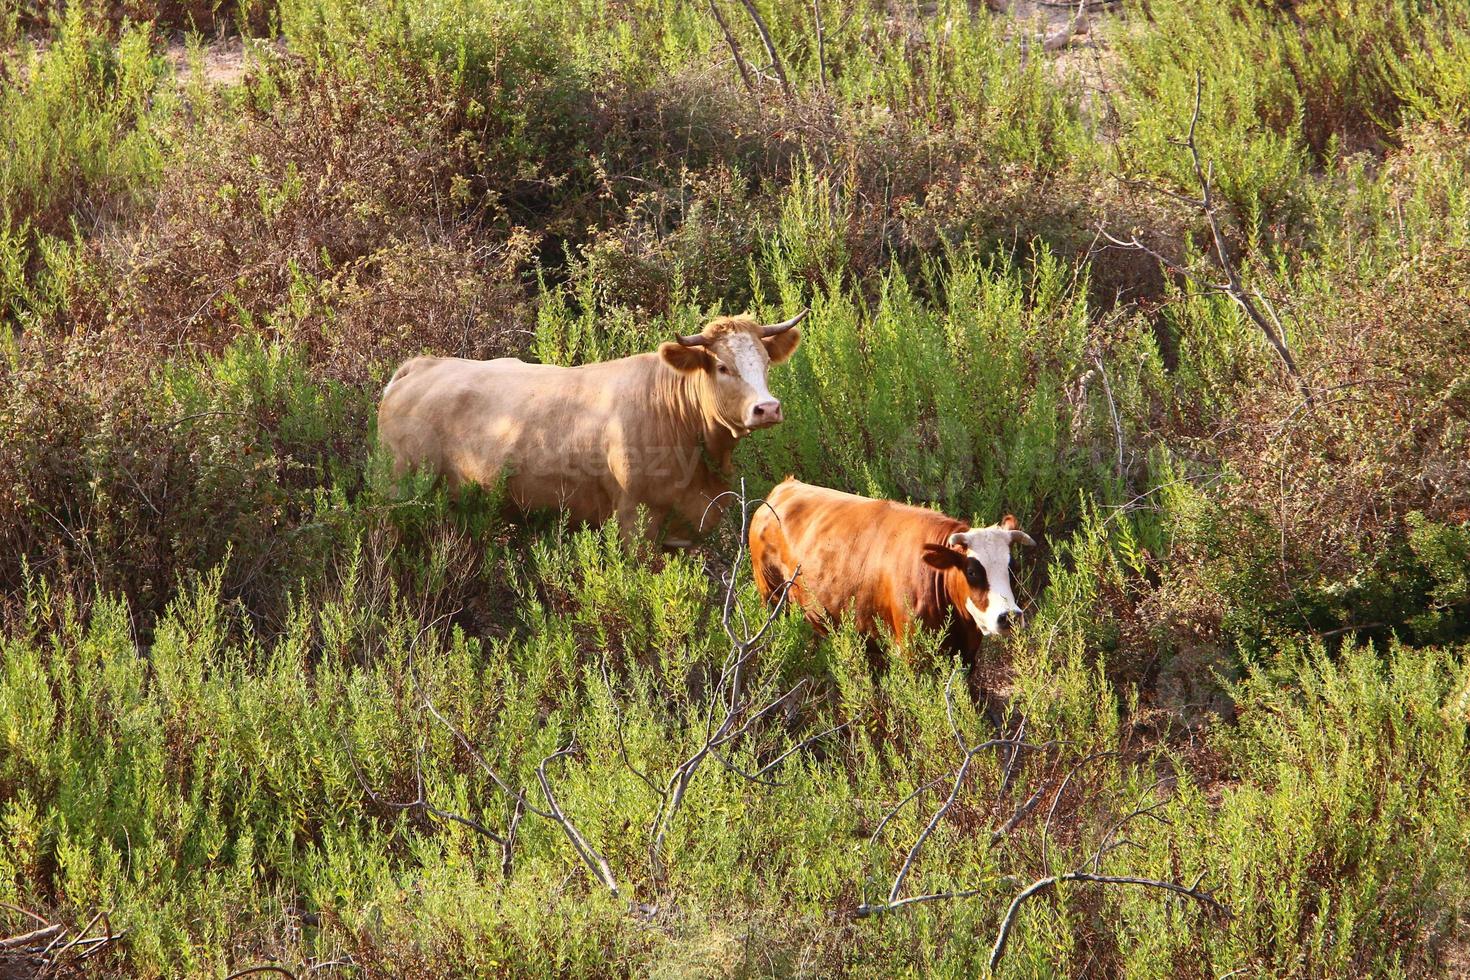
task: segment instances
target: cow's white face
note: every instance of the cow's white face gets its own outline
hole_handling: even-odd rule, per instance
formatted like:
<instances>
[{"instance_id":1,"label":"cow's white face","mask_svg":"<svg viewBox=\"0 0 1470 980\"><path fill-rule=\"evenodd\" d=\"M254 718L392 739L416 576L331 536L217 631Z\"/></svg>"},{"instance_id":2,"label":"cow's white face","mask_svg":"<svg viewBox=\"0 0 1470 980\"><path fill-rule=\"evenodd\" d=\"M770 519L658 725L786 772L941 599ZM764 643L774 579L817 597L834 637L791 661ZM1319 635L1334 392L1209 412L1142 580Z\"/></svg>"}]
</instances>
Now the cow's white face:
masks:
<instances>
[{"instance_id":1,"label":"cow's white face","mask_svg":"<svg viewBox=\"0 0 1470 980\"><path fill-rule=\"evenodd\" d=\"M1014 596L1010 576L1012 543L1034 545L1034 540L1019 528L1014 517L1008 514L999 524L952 534L948 540L949 548L945 549L953 558L932 550L925 555L925 561L936 567L952 566L963 570L967 589L963 603L965 612L984 635L999 635L1024 626L1024 616Z\"/></svg>"},{"instance_id":2,"label":"cow's white face","mask_svg":"<svg viewBox=\"0 0 1470 980\"><path fill-rule=\"evenodd\" d=\"M772 426L783 420L781 403L769 390L767 378L769 365L788 359L797 346L801 335L794 328L776 336L762 339L752 322L752 328L723 330L701 347L686 347L665 343L659 352L671 366L686 373L700 373L705 390L706 403L733 434L739 436L750 430Z\"/></svg>"}]
</instances>

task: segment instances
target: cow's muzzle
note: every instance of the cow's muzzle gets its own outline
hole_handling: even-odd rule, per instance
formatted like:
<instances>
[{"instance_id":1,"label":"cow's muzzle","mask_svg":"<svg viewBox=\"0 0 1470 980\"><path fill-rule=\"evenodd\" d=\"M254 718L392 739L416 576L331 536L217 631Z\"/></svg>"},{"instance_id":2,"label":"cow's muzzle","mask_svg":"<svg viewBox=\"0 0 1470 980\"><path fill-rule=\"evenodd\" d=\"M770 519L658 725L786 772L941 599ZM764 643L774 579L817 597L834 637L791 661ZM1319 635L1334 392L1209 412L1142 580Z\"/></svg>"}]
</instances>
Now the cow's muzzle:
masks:
<instances>
[{"instance_id":1,"label":"cow's muzzle","mask_svg":"<svg viewBox=\"0 0 1470 980\"><path fill-rule=\"evenodd\" d=\"M767 427L781 422L783 418L782 410L780 401L772 399L755 404L749 411L745 427L752 429Z\"/></svg>"}]
</instances>

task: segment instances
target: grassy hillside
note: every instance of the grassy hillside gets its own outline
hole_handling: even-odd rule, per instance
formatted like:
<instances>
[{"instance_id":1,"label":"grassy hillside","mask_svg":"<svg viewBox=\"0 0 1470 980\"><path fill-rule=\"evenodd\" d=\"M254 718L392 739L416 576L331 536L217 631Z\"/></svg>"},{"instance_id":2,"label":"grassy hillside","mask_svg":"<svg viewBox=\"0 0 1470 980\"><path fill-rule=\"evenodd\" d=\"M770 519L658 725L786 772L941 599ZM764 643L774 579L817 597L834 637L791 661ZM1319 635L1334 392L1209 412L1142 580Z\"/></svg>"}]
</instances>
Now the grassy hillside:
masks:
<instances>
[{"instance_id":1,"label":"grassy hillside","mask_svg":"<svg viewBox=\"0 0 1470 980\"><path fill-rule=\"evenodd\" d=\"M1453 976L1470 965L1470 7L1427 0L1151 0L1014 19L968 3L399 0L257 0L53 5L13 0L0 6L0 936L0 976L223 977L257 966L294 976ZM981 651L979 706L940 650L874 658L850 632L818 639L797 616L766 620L743 563L737 512L699 548L673 555L624 544L615 530L505 515L489 491L451 500L425 480L395 488L371 431L377 394L400 361L419 352L577 363L645 350L722 312L782 316L811 307L798 354L771 374L788 420L743 442L735 461L751 501L783 476L912 501L987 524L1012 511L1039 541L1017 570L1029 629Z\"/></svg>"}]
</instances>

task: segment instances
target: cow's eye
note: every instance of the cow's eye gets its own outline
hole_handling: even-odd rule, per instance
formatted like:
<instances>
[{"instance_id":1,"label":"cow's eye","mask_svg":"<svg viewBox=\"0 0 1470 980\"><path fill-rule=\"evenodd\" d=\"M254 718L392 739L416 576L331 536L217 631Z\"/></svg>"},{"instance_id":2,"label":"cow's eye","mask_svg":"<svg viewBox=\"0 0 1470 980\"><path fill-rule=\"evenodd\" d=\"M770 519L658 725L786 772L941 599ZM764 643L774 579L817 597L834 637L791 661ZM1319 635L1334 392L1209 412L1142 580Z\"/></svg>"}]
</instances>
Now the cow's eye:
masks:
<instances>
[{"instance_id":1,"label":"cow's eye","mask_svg":"<svg viewBox=\"0 0 1470 980\"><path fill-rule=\"evenodd\" d=\"M722 363L717 365L717 370L718 374L722 375L726 375L730 374L729 369Z\"/></svg>"},{"instance_id":2,"label":"cow's eye","mask_svg":"<svg viewBox=\"0 0 1470 980\"><path fill-rule=\"evenodd\" d=\"M987 576L983 565L976 558L969 558L965 565L965 574L967 582L973 589L982 590L987 589Z\"/></svg>"}]
</instances>

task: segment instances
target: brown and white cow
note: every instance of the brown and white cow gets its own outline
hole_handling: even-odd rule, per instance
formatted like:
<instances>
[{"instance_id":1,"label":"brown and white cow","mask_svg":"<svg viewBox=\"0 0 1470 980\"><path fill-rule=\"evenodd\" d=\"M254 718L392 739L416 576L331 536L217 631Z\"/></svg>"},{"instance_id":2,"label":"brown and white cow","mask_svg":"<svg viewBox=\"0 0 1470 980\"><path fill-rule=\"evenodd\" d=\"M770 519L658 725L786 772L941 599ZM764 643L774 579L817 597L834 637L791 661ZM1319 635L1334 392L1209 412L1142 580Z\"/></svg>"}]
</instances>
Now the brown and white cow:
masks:
<instances>
[{"instance_id":1,"label":"brown and white cow","mask_svg":"<svg viewBox=\"0 0 1470 980\"><path fill-rule=\"evenodd\" d=\"M968 656L977 650L981 636L1006 633L1023 625L1023 615L1013 595L1010 579L1011 544L1035 545L1010 514L995 526L975 528L936 511L805 484L789 478L774 489L750 520L749 543L755 583L765 598L796 574L789 596L820 631L829 622L851 617L859 631L875 637L884 629L902 642L915 625L946 632L947 643Z\"/></svg>"},{"instance_id":2,"label":"brown and white cow","mask_svg":"<svg viewBox=\"0 0 1470 980\"><path fill-rule=\"evenodd\" d=\"M452 489L468 481L491 487L504 478L511 502L522 508L561 508L577 520L600 522L617 515L625 532L633 529L639 504L649 509L651 533L705 531L720 517L735 443L750 432L782 421L781 403L767 388L768 365L788 359L799 344L802 313L784 322L763 326L749 316L714 319L699 333L662 344L656 352L574 367L527 363L511 358L483 361L418 356L399 368L386 387L378 411L378 436L393 457L396 473L419 466L444 477Z\"/></svg>"}]
</instances>

